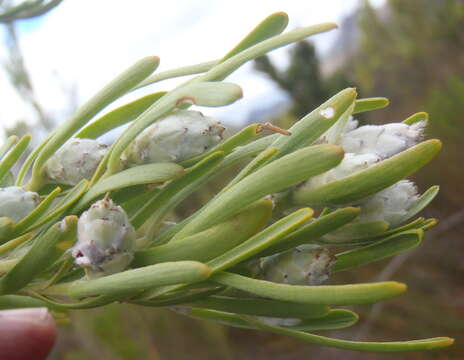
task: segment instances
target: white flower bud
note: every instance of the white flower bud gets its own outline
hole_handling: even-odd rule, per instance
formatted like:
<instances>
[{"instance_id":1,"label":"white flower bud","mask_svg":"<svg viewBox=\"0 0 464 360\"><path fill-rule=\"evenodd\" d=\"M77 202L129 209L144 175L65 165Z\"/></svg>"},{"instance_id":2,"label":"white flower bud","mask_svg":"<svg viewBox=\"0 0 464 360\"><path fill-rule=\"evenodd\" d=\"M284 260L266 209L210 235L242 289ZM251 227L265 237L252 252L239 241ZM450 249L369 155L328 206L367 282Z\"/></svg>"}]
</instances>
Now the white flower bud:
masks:
<instances>
[{"instance_id":1,"label":"white flower bud","mask_svg":"<svg viewBox=\"0 0 464 360\"><path fill-rule=\"evenodd\" d=\"M406 180L401 180L395 184L379 192L363 201L360 205L362 210L358 220L363 222L374 221L386 221L392 226L398 225L400 223L411 207L419 198L415 184Z\"/></svg>"},{"instance_id":2,"label":"white flower bud","mask_svg":"<svg viewBox=\"0 0 464 360\"><path fill-rule=\"evenodd\" d=\"M373 153L384 159L388 158L417 144L422 138L424 130L425 122L421 121L411 125L400 123L393 123L382 125L366 125L347 132L342 136L339 144L346 152L360 154Z\"/></svg>"},{"instance_id":3,"label":"white flower bud","mask_svg":"<svg viewBox=\"0 0 464 360\"><path fill-rule=\"evenodd\" d=\"M123 155L122 161L129 166L141 164L160 162L179 162L200 155L219 143L222 139L222 135L225 129L220 122L210 117L205 116L198 111L180 110L156 122L152 125L144 130L130 145Z\"/></svg>"},{"instance_id":4,"label":"white flower bud","mask_svg":"<svg viewBox=\"0 0 464 360\"><path fill-rule=\"evenodd\" d=\"M82 139L74 138L69 141L60 148L47 162L45 166L45 173L50 180L57 183L71 185L75 185L83 179L91 179L99 164L107 150L107 145L98 142L92 139Z\"/></svg>"},{"instance_id":5,"label":"white flower bud","mask_svg":"<svg viewBox=\"0 0 464 360\"><path fill-rule=\"evenodd\" d=\"M71 253L75 260L76 264L86 269L89 277L96 277L110 274L122 271L127 268L133 258L136 236L134 228L130 223L127 215L121 207L114 204L111 199L103 199L95 203L85 212L79 217L77 233L78 240L76 245L72 248Z\"/></svg>"},{"instance_id":6,"label":"white flower bud","mask_svg":"<svg viewBox=\"0 0 464 360\"><path fill-rule=\"evenodd\" d=\"M311 187L315 188L343 178L354 174L371 166L375 164L381 160L379 156L374 154L361 154L359 155L351 153L346 153L343 160L339 165L332 169L322 174L312 177L302 186L307 187Z\"/></svg>"},{"instance_id":7,"label":"white flower bud","mask_svg":"<svg viewBox=\"0 0 464 360\"><path fill-rule=\"evenodd\" d=\"M335 258L331 255L327 249L316 245L304 245L293 249L277 254L264 259L261 265L262 271L260 277L269 281L280 283L295 285L319 285L328 279L331 266L335 263Z\"/></svg>"},{"instance_id":8,"label":"white flower bud","mask_svg":"<svg viewBox=\"0 0 464 360\"><path fill-rule=\"evenodd\" d=\"M27 191L20 187L14 186L9 186L11 187L0 188L0 217L7 217L12 219L17 222L29 214L40 202L40 198L38 194L34 192Z\"/></svg>"}]
</instances>

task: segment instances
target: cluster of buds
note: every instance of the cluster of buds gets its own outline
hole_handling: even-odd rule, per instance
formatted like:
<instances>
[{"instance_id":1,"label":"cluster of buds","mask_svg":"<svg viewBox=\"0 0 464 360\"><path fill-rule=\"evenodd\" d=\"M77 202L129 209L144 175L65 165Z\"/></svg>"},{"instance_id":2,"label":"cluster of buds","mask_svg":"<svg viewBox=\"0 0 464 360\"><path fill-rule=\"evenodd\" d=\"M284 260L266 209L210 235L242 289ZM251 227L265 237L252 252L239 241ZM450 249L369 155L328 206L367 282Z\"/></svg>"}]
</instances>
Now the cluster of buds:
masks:
<instances>
[{"instance_id":1,"label":"cluster of buds","mask_svg":"<svg viewBox=\"0 0 464 360\"><path fill-rule=\"evenodd\" d=\"M419 121L410 125L403 123L393 123L382 125L366 125L358 127L358 122L350 117L338 138L337 145L341 146L346 152L344 158L340 164L327 172L309 179L302 187L309 189L319 187L355 174L416 145L422 140L425 127L425 121ZM381 191L374 195L352 204L361 206L362 212L357 221L385 221L392 226L398 225L410 208L419 199L416 186L410 181L402 180L390 187ZM321 137L320 143L326 141L330 136Z\"/></svg>"},{"instance_id":2,"label":"cluster of buds","mask_svg":"<svg viewBox=\"0 0 464 360\"><path fill-rule=\"evenodd\" d=\"M407 123L359 126L350 115L383 107L386 101L377 99L357 99L355 88L344 89L293 125L291 129L263 137L263 130L273 128L268 125L252 124L222 142L223 127L220 122L197 111L185 109L189 106L217 107L230 104L242 97L240 86L222 80L247 61L293 41L335 28L336 24L326 23L299 29L280 35L289 21L285 13L276 13L267 18L222 59L150 76L159 64L159 57L147 57L136 63L99 92L25 159L15 178L11 179L12 169L26 151L31 136L10 138L0 152L6 153L0 165L0 203L0 255L7 254L0 259L0 307L48 306L58 311L102 306L117 300L147 306L185 305L183 314L232 326L273 332L324 345L359 351L399 351L426 350L450 345L453 339L441 338L389 343L370 343L333 339L308 333L313 330L341 329L353 325L359 317L353 311L328 306L367 304L383 301L399 295L406 290L406 285L391 281L364 284L328 285L331 273L350 270L411 249L419 245L425 231L435 223L434 219L418 218L406 226L394 227L415 215L431 201L438 191L433 187L419 197L415 185L404 179L431 161L441 148L438 140L422 141L424 122L408 119ZM244 167L227 185L192 215L166 228L162 225L176 216L175 208L224 170L240 164ZM94 119L105 107L128 92L167 78L202 73L168 92L156 92L130 102ZM93 140L128 122L132 122L109 147ZM334 253L333 239L337 240L337 247L349 247L342 252ZM282 194L275 203L269 199L273 194Z\"/></svg>"}]
</instances>

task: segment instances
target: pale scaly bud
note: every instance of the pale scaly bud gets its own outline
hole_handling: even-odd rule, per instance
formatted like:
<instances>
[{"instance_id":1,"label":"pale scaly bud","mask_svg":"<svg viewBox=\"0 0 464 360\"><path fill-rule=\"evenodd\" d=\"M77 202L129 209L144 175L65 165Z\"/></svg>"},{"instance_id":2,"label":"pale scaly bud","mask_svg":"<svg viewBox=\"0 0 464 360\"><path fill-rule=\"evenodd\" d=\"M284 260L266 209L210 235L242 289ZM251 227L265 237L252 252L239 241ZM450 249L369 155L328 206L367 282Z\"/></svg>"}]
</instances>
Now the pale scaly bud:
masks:
<instances>
[{"instance_id":1,"label":"pale scaly bud","mask_svg":"<svg viewBox=\"0 0 464 360\"><path fill-rule=\"evenodd\" d=\"M60 184L75 185L83 179L91 179L107 150L107 145L98 142L92 139L82 139L74 138L69 141L60 148L47 162L45 166L45 172L49 180Z\"/></svg>"},{"instance_id":2,"label":"pale scaly bud","mask_svg":"<svg viewBox=\"0 0 464 360\"><path fill-rule=\"evenodd\" d=\"M325 185L332 182L354 174L360 171L364 170L382 160L378 155L374 154L361 154L359 155L351 153L346 153L343 160L339 165L332 169L320 175L311 178L302 186L307 187L314 187L314 188Z\"/></svg>"},{"instance_id":3,"label":"pale scaly bud","mask_svg":"<svg viewBox=\"0 0 464 360\"><path fill-rule=\"evenodd\" d=\"M386 221L392 226L398 225L400 223L411 207L419 198L419 196L415 184L406 180L401 180L395 184L379 192L363 201L360 205L362 210L358 220L363 222L376 221Z\"/></svg>"},{"instance_id":4,"label":"pale scaly bud","mask_svg":"<svg viewBox=\"0 0 464 360\"><path fill-rule=\"evenodd\" d=\"M204 116L201 112L186 110L180 110L158 121L143 131L131 144L123 155L122 160L127 166L133 166L141 164L161 162L178 162L189 159L202 154L217 144L222 140L222 135L225 129L220 122L210 117Z\"/></svg>"},{"instance_id":5,"label":"pale scaly bud","mask_svg":"<svg viewBox=\"0 0 464 360\"><path fill-rule=\"evenodd\" d=\"M77 244L72 248L71 253L75 259L75 263L85 269L89 277L96 277L111 274L125 270L132 260L135 244L136 236L134 228L130 223L127 215L121 207L114 204L112 200L106 198L96 202L86 211L79 217L77 234L78 238Z\"/></svg>"},{"instance_id":6,"label":"pale scaly bud","mask_svg":"<svg viewBox=\"0 0 464 360\"><path fill-rule=\"evenodd\" d=\"M331 266L335 263L335 258L331 255L327 249L316 245L304 245L269 257L263 260L261 265L262 271L260 277L266 280L278 283L297 285L319 285L328 279Z\"/></svg>"},{"instance_id":7,"label":"pale scaly bud","mask_svg":"<svg viewBox=\"0 0 464 360\"><path fill-rule=\"evenodd\" d=\"M366 125L347 132L342 136L339 144L346 152L360 154L372 153L378 155L381 159L386 159L417 144L422 139L424 130L425 122L422 121L409 125L402 123L393 123L382 125Z\"/></svg>"},{"instance_id":8,"label":"pale scaly bud","mask_svg":"<svg viewBox=\"0 0 464 360\"><path fill-rule=\"evenodd\" d=\"M20 187L14 186L9 186L11 187L0 188L0 217L8 217L17 222L29 214L40 202L40 198L38 194L34 192L27 191Z\"/></svg>"}]
</instances>

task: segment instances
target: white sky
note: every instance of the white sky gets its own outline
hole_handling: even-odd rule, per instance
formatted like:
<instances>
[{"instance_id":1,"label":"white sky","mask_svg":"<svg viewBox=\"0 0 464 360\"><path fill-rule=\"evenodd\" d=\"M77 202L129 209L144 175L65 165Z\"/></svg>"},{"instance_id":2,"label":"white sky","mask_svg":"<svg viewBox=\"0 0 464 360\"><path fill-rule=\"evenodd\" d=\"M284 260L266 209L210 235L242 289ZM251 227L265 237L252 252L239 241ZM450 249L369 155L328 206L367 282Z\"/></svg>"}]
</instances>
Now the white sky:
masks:
<instances>
[{"instance_id":1,"label":"white sky","mask_svg":"<svg viewBox=\"0 0 464 360\"><path fill-rule=\"evenodd\" d=\"M140 58L149 55L161 56L161 64L158 71L214 59L222 56L266 16L277 11L286 11L290 17L289 29L329 21L340 23L343 16L351 12L360 2L356 0L286 0L253 1L249 0L176 0L166 1L144 0L123 1L119 0L65 0L59 7L38 21L24 22L20 25L21 45L39 100L50 113L61 116L68 105L67 95L62 88L76 86L81 103L87 99L121 71ZM278 90L262 76L252 71L250 65L228 79L242 86L245 98L236 104L220 110L204 111L226 121L243 122L254 105L264 102ZM31 119L31 113L20 100L11 87L4 73L0 72L0 120L4 126L10 126L19 119ZM327 34L314 36L319 51L327 50L339 29ZM273 52L273 59L279 63L285 62L287 48ZM176 83L172 81L151 89L168 89ZM0 45L0 62L4 59L5 49ZM383 2L378 0L374 4Z\"/></svg>"}]
</instances>

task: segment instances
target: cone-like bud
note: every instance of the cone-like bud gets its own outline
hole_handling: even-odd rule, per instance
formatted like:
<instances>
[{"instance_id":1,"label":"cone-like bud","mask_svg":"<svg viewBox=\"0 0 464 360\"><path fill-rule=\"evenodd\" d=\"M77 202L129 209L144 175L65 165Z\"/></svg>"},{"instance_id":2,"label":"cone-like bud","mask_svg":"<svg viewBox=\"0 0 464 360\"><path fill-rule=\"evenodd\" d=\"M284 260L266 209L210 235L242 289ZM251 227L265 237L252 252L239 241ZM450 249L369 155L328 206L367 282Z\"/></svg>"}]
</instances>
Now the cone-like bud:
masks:
<instances>
[{"instance_id":1,"label":"cone-like bud","mask_svg":"<svg viewBox=\"0 0 464 360\"><path fill-rule=\"evenodd\" d=\"M133 166L141 164L160 162L179 162L200 155L219 143L222 139L222 135L225 129L220 122L197 111L179 110L155 123L143 131L131 144L123 155L122 160L127 166Z\"/></svg>"},{"instance_id":2,"label":"cone-like bud","mask_svg":"<svg viewBox=\"0 0 464 360\"><path fill-rule=\"evenodd\" d=\"M331 266L335 263L335 258L331 255L327 249L316 245L304 245L269 257L264 260L261 265L262 271L260 277L266 280L274 282L295 285L319 285L328 279Z\"/></svg>"},{"instance_id":3,"label":"cone-like bud","mask_svg":"<svg viewBox=\"0 0 464 360\"><path fill-rule=\"evenodd\" d=\"M34 192L27 191L20 187L10 186L11 187L0 188L0 217L7 217L12 219L17 222L29 214L40 202L40 198L38 194Z\"/></svg>"},{"instance_id":4,"label":"cone-like bud","mask_svg":"<svg viewBox=\"0 0 464 360\"><path fill-rule=\"evenodd\" d=\"M402 123L393 123L382 125L366 125L347 132L342 136L339 145L343 147L346 152L358 154L365 154L369 153L378 155L382 159L388 158L417 144L422 139L424 130L425 122L422 121L409 125Z\"/></svg>"},{"instance_id":5,"label":"cone-like bud","mask_svg":"<svg viewBox=\"0 0 464 360\"><path fill-rule=\"evenodd\" d=\"M60 184L75 185L83 179L90 179L93 175L107 150L107 145L98 142L92 139L80 139L76 138L70 140L59 149L47 162L45 166L45 172L50 181L55 182Z\"/></svg>"},{"instance_id":6,"label":"cone-like bud","mask_svg":"<svg viewBox=\"0 0 464 360\"><path fill-rule=\"evenodd\" d=\"M111 199L106 198L95 203L85 212L79 217L77 234L78 238L77 244L73 247L71 252L75 260L76 264L86 269L87 274L90 278L111 274L125 270L132 260L136 236L134 228L130 223L127 215L121 207L114 204Z\"/></svg>"},{"instance_id":7,"label":"cone-like bud","mask_svg":"<svg viewBox=\"0 0 464 360\"><path fill-rule=\"evenodd\" d=\"M402 180L397 183L381 191L364 201L360 204L362 211L357 220L365 222L372 221L386 221L392 226L398 225L400 223L411 207L419 198L415 184L406 180Z\"/></svg>"}]
</instances>

